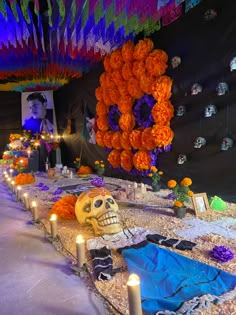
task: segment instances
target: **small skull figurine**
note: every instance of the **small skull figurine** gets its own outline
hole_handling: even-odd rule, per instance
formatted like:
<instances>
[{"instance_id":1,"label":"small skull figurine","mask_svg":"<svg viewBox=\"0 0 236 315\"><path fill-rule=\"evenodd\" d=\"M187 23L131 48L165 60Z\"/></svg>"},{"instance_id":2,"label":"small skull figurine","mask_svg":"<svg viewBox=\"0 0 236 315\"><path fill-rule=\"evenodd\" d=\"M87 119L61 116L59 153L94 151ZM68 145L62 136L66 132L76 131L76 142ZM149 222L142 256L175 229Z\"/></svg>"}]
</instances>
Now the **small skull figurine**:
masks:
<instances>
[{"instance_id":1,"label":"small skull figurine","mask_svg":"<svg viewBox=\"0 0 236 315\"><path fill-rule=\"evenodd\" d=\"M208 9L204 14L204 18L206 21L210 21L214 19L217 15L217 14L216 10L212 9Z\"/></svg>"},{"instance_id":2,"label":"small skull figurine","mask_svg":"<svg viewBox=\"0 0 236 315\"><path fill-rule=\"evenodd\" d=\"M92 188L84 192L79 196L75 205L75 213L78 220L80 224L87 225L92 225L94 230L97 235L110 234L114 234L120 232L122 229L118 216L118 206L116 202L113 198L110 192L103 187L97 188Z\"/></svg>"},{"instance_id":3,"label":"small skull figurine","mask_svg":"<svg viewBox=\"0 0 236 315\"><path fill-rule=\"evenodd\" d=\"M206 105L204 112L204 116L208 118L209 117L211 117L217 113L217 109L215 105L211 104L207 106Z\"/></svg>"},{"instance_id":4,"label":"small skull figurine","mask_svg":"<svg viewBox=\"0 0 236 315\"><path fill-rule=\"evenodd\" d=\"M230 62L230 69L231 71L236 70L236 57L233 57L231 61Z\"/></svg>"},{"instance_id":5,"label":"small skull figurine","mask_svg":"<svg viewBox=\"0 0 236 315\"><path fill-rule=\"evenodd\" d=\"M218 83L216 90L217 91L217 95L219 96L223 95L230 90L229 89L229 88L227 83L225 82L222 82Z\"/></svg>"},{"instance_id":6,"label":"small skull figurine","mask_svg":"<svg viewBox=\"0 0 236 315\"><path fill-rule=\"evenodd\" d=\"M200 84L196 83L194 83L191 88L191 95L197 95L202 92L202 86Z\"/></svg>"},{"instance_id":7,"label":"small skull figurine","mask_svg":"<svg viewBox=\"0 0 236 315\"><path fill-rule=\"evenodd\" d=\"M221 145L221 151L226 151L232 147L233 145L233 140L231 138L227 137L223 138Z\"/></svg>"},{"instance_id":8,"label":"small skull figurine","mask_svg":"<svg viewBox=\"0 0 236 315\"><path fill-rule=\"evenodd\" d=\"M181 165L185 163L186 161L187 163L187 156L184 154L179 154L178 158L177 159L177 164Z\"/></svg>"},{"instance_id":9,"label":"small skull figurine","mask_svg":"<svg viewBox=\"0 0 236 315\"><path fill-rule=\"evenodd\" d=\"M176 116L179 117L185 116L184 115L186 111L186 109L184 105L179 105L177 108L176 112Z\"/></svg>"},{"instance_id":10,"label":"small skull figurine","mask_svg":"<svg viewBox=\"0 0 236 315\"><path fill-rule=\"evenodd\" d=\"M173 68L177 68L181 63L181 58L178 56L174 56L171 60L172 69Z\"/></svg>"},{"instance_id":11,"label":"small skull figurine","mask_svg":"<svg viewBox=\"0 0 236 315\"><path fill-rule=\"evenodd\" d=\"M200 148L206 144L206 139L202 137L197 137L194 142L194 148L200 149L198 148Z\"/></svg>"}]
</instances>

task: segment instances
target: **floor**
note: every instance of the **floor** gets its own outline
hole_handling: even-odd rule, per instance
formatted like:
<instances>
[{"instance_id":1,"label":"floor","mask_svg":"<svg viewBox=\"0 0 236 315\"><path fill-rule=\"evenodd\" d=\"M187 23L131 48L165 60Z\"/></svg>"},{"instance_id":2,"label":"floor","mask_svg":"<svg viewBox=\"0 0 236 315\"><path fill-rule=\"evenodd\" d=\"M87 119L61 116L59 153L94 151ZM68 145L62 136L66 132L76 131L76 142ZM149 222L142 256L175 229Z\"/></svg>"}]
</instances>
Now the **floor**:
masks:
<instances>
[{"instance_id":1,"label":"floor","mask_svg":"<svg viewBox=\"0 0 236 315\"><path fill-rule=\"evenodd\" d=\"M107 314L102 300L89 289L81 278L73 274L66 258L56 251L52 245L45 237L43 231L40 230L31 223L31 217L30 213L25 211L20 203L16 202L15 198L2 181L0 184L0 198L1 202L0 211L0 315L7 315L102 315Z\"/></svg>"}]
</instances>

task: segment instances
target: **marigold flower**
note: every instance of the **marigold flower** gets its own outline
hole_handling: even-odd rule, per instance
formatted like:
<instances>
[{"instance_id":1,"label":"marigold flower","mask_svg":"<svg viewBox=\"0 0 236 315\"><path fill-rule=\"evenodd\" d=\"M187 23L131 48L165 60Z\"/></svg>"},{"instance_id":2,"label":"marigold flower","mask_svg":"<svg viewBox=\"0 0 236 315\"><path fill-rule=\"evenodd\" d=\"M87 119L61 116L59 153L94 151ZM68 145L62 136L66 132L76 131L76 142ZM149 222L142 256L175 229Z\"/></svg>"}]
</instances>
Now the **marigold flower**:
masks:
<instances>
[{"instance_id":1,"label":"marigold flower","mask_svg":"<svg viewBox=\"0 0 236 315\"><path fill-rule=\"evenodd\" d=\"M134 42L130 40L128 41L122 46L121 51L122 56L124 61L127 62L132 61L133 59L134 46Z\"/></svg>"},{"instance_id":2,"label":"marigold flower","mask_svg":"<svg viewBox=\"0 0 236 315\"><path fill-rule=\"evenodd\" d=\"M152 86L152 94L155 99L159 102L165 101L171 97L171 93L172 83L173 82L171 78L165 75L163 76L161 76L157 79L154 82Z\"/></svg>"},{"instance_id":3,"label":"marigold flower","mask_svg":"<svg viewBox=\"0 0 236 315\"><path fill-rule=\"evenodd\" d=\"M135 168L140 171L146 170L150 169L150 164L151 160L150 155L148 151L142 151L140 150L134 154L133 161Z\"/></svg>"},{"instance_id":4,"label":"marigold flower","mask_svg":"<svg viewBox=\"0 0 236 315\"><path fill-rule=\"evenodd\" d=\"M142 133L141 139L142 143L142 145L145 149L149 150L153 150L155 147L156 146L153 138L152 132L152 128L150 126L149 128L145 128Z\"/></svg>"},{"instance_id":5,"label":"marigold flower","mask_svg":"<svg viewBox=\"0 0 236 315\"><path fill-rule=\"evenodd\" d=\"M169 180L167 184L169 188L174 188L177 184L178 183L174 180Z\"/></svg>"},{"instance_id":6,"label":"marigold flower","mask_svg":"<svg viewBox=\"0 0 236 315\"><path fill-rule=\"evenodd\" d=\"M186 178L183 179L180 184L182 186L188 187L189 186L192 184L192 180L191 179L186 177Z\"/></svg>"},{"instance_id":7,"label":"marigold flower","mask_svg":"<svg viewBox=\"0 0 236 315\"><path fill-rule=\"evenodd\" d=\"M95 94L96 98L98 101L102 101L102 87L100 86L95 89Z\"/></svg>"},{"instance_id":8,"label":"marigold flower","mask_svg":"<svg viewBox=\"0 0 236 315\"><path fill-rule=\"evenodd\" d=\"M128 62L124 63L124 64L122 68L122 75L125 81L126 79L127 81L133 77L133 63L131 62Z\"/></svg>"},{"instance_id":9,"label":"marigold flower","mask_svg":"<svg viewBox=\"0 0 236 315\"><path fill-rule=\"evenodd\" d=\"M157 170L156 166L151 166L151 171L153 172L157 172Z\"/></svg>"},{"instance_id":10,"label":"marigold flower","mask_svg":"<svg viewBox=\"0 0 236 315\"><path fill-rule=\"evenodd\" d=\"M150 52L153 48L154 47L153 42L149 39L145 39L143 40L139 40L134 49L134 53L133 54L134 59L139 60L145 59Z\"/></svg>"},{"instance_id":11,"label":"marigold flower","mask_svg":"<svg viewBox=\"0 0 236 315\"><path fill-rule=\"evenodd\" d=\"M122 132L120 140L122 148L126 150L130 150L131 148L130 140L129 139L130 133L128 132Z\"/></svg>"},{"instance_id":12,"label":"marigold flower","mask_svg":"<svg viewBox=\"0 0 236 315\"><path fill-rule=\"evenodd\" d=\"M163 171L159 171L158 173L159 175L163 175Z\"/></svg>"},{"instance_id":13,"label":"marigold flower","mask_svg":"<svg viewBox=\"0 0 236 315\"><path fill-rule=\"evenodd\" d=\"M104 58L103 63L105 70L105 71L110 72L112 71L112 68L110 64L110 56L106 55Z\"/></svg>"},{"instance_id":14,"label":"marigold flower","mask_svg":"<svg viewBox=\"0 0 236 315\"><path fill-rule=\"evenodd\" d=\"M181 208L183 205L183 203L177 200L174 202L174 206Z\"/></svg>"},{"instance_id":15,"label":"marigold flower","mask_svg":"<svg viewBox=\"0 0 236 315\"><path fill-rule=\"evenodd\" d=\"M194 194L190 189L188 192L188 196L192 197Z\"/></svg>"},{"instance_id":16,"label":"marigold flower","mask_svg":"<svg viewBox=\"0 0 236 315\"><path fill-rule=\"evenodd\" d=\"M111 75L112 75L112 78L113 80L117 87L120 83L124 82L123 81L123 77L121 71L122 70L114 70Z\"/></svg>"},{"instance_id":17,"label":"marigold flower","mask_svg":"<svg viewBox=\"0 0 236 315\"><path fill-rule=\"evenodd\" d=\"M77 196L71 195L66 195L68 196L64 196L60 199L54 203L50 211L49 210L49 215L54 214L63 219L73 219L76 217L75 214L75 204L77 200Z\"/></svg>"},{"instance_id":18,"label":"marigold flower","mask_svg":"<svg viewBox=\"0 0 236 315\"><path fill-rule=\"evenodd\" d=\"M112 148L112 140L114 132L110 130L106 132L105 133L103 139L104 145L108 148Z\"/></svg>"},{"instance_id":19,"label":"marigold flower","mask_svg":"<svg viewBox=\"0 0 236 315\"><path fill-rule=\"evenodd\" d=\"M120 116L119 123L120 128L124 131L129 131L133 129L135 125L135 119L132 113L125 113Z\"/></svg>"},{"instance_id":20,"label":"marigold flower","mask_svg":"<svg viewBox=\"0 0 236 315\"><path fill-rule=\"evenodd\" d=\"M139 79L138 81L135 77L131 78L128 82L128 91L131 96L136 99L138 99L142 97L143 96L143 92L141 88L140 89Z\"/></svg>"},{"instance_id":21,"label":"marigold flower","mask_svg":"<svg viewBox=\"0 0 236 315\"><path fill-rule=\"evenodd\" d=\"M122 151L120 158L121 158L121 167L125 170L129 172L133 167L133 154L131 150L126 150Z\"/></svg>"},{"instance_id":22,"label":"marigold flower","mask_svg":"<svg viewBox=\"0 0 236 315\"><path fill-rule=\"evenodd\" d=\"M115 70L120 69L123 65L124 60L123 59L121 52L121 49L117 49L111 53L110 58L110 63L111 67Z\"/></svg>"},{"instance_id":23,"label":"marigold flower","mask_svg":"<svg viewBox=\"0 0 236 315\"><path fill-rule=\"evenodd\" d=\"M166 146L172 142L174 135L173 131L171 130L169 126L162 126L155 124L152 129L152 133L155 145L158 147L161 147Z\"/></svg>"},{"instance_id":24,"label":"marigold flower","mask_svg":"<svg viewBox=\"0 0 236 315\"><path fill-rule=\"evenodd\" d=\"M101 131L98 130L96 133L96 142L98 145L103 147L104 145L104 143L103 138L105 133Z\"/></svg>"},{"instance_id":25,"label":"marigold flower","mask_svg":"<svg viewBox=\"0 0 236 315\"><path fill-rule=\"evenodd\" d=\"M101 115L103 116L99 116L97 120L97 126L99 130L103 131L107 131L109 128L107 117L107 115Z\"/></svg>"},{"instance_id":26,"label":"marigold flower","mask_svg":"<svg viewBox=\"0 0 236 315\"><path fill-rule=\"evenodd\" d=\"M108 156L108 160L111 165L115 168L118 168L120 165L121 160L120 159L120 151L116 150L112 150L109 154Z\"/></svg>"}]
</instances>

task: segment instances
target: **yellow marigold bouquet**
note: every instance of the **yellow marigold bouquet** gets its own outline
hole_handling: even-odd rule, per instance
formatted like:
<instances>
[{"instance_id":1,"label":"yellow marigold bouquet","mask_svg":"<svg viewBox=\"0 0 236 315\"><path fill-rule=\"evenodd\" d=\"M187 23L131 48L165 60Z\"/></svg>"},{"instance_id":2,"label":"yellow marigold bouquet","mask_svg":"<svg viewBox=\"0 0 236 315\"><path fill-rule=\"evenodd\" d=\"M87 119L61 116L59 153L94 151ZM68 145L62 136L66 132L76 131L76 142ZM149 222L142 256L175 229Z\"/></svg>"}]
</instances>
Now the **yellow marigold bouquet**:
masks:
<instances>
[{"instance_id":1,"label":"yellow marigold bouquet","mask_svg":"<svg viewBox=\"0 0 236 315\"><path fill-rule=\"evenodd\" d=\"M192 184L192 180L190 178L186 177L179 184L174 180L169 180L167 184L170 189L172 189L173 192L174 206L180 208L185 206L184 202L189 202L191 197L193 196L193 192L190 190L189 186L193 185Z\"/></svg>"},{"instance_id":2,"label":"yellow marigold bouquet","mask_svg":"<svg viewBox=\"0 0 236 315\"><path fill-rule=\"evenodd\" d=\"M163 175L163 172L158 170L156 167L157 166L151 166L150 170L151 172L147 175L150 177L151 177L153 185L154 184L158 184L161 178L161 175Z\"/></svg>"},{"instance_id":3,"label":"yellow marigold bouquet","mask_svg":"<svg viewBox=\"0 0 236 315\"><path fill-rule=\"evenodd\" d=\"M93 163L95 164L95 168L97 172L98 175L101 176L102 176L105 170L105 166L103 161L102 160L98 161L100 160L97 160Z\"/></svg>"}]
</instances>

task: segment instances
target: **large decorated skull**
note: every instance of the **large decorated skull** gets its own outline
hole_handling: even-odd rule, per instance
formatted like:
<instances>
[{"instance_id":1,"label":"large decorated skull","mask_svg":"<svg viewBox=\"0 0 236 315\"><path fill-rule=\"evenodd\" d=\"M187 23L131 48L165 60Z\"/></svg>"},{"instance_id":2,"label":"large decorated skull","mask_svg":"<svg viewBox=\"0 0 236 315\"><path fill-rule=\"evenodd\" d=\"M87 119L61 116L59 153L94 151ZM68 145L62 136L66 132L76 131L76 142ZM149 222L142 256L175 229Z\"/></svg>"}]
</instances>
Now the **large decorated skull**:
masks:
<instances>
[{"instance_id":1,"label":"large decorated skull","mask_svg":"<svg viewBox=\"0 0 236 315\"><path fill-rule=\"evenodd\" d=\"M120 232L122 228L119 221L118 214L118 206L116 202L113 198L110 192L103 187L97 188L92 188L84 192L79 196L75 205L75 213L78 220L80 224L85 225L92 225L96 235L110 234L114 234Z\"/></svg>"},{"instance_id":2,"label":"large decorated skull","mask_svg":"<svg viewBox=\"0 0 236 315\"><path fill-rule=\"evenodd\" d=\"M218 83L216 90L217 91L217 95L220 96L224 95L225 93L229 91L229 88L227 83L225 82L222 82Z\"/></svg>"},{"instance_id":3,"label":"large decorated skull","mask_svg":"<svg viewBox=\"0 0 236 315\"><path fill-rule=\"evenodd\" d=\"M194 83L191 88L191 95L197 95L202 92L202 86L198 83Z\"/></svg>"},{"instance_id":4,"label":"large decorated skull","mask_svg":"<svg viewBox=\"0 0 236 315\"><path fill-rule=\"evenodd\" d=\"M230 149L233 145L233 140L231 138L227 137L226 137L224 138L223 139L221 145L221 149L222 151L226 151Z\"/></svg>"},{"instance_id":5,"label":"large decorated skull","mask_svg":"<svg viewBox=\"0 0 236 315\"><path fill-rule=\"evenodd\" d=\"M206 144L206 139L202 137L197 137L194 142L194 148L200 149L198 148L200 148Z\"/></svg>"},{"instance_id":6,"label":"large decorated skull","mask_svg":"<svg viewBox=\"0 0 236 315\"><path fill-rule=\"evenodd\" d=\"M231 61L230 62L230 69L231 71L236 70L236 57L233 57Z\"/></svg>"},{"instance_id":7,"label":"large decorated skull","mask_svg":"<svg viewBox=\"0 0 236 315\"><path fill-rule=\"evenodd\" d=\"M172 69L173 68L177 68L181 63L181 58L178 56L174 56L171 60Z\"/></svg>"},{"instance_id":8,"label":"large decorated skull","mask_svg":"<svg viewBox=\"0 0 236 315\"><path fill-rule=\"evenodd\" d=\"M217 113L217 109L215 105L211 104L209 105L207 105L204 110L204 116L208 118L209 117L211 117Z\"/></svg>"},{"instance_id":9,"label":"large decorated skull","mask_svg":"<svg viewBox=\"0 0 236 315\"><path fill-rule=\"evenodd\" d=\"M179 105L177 108L176 112L176 116L179 117L185 116L184 115L186 111L186 109L184 105Z\"/></svg>"},{"instance_id":10,"label":"large decorated skull","mask_svg":"<svg viewBox=\"0 0 236 315\"><path fill-rule=\"evenodd\" d=\"M181 165L185 163L187 160L187 156L184 154L179 154L178 158L177 159L177 164Z\"/></svg>"}]
</instances>

